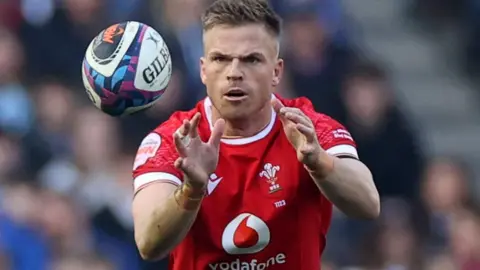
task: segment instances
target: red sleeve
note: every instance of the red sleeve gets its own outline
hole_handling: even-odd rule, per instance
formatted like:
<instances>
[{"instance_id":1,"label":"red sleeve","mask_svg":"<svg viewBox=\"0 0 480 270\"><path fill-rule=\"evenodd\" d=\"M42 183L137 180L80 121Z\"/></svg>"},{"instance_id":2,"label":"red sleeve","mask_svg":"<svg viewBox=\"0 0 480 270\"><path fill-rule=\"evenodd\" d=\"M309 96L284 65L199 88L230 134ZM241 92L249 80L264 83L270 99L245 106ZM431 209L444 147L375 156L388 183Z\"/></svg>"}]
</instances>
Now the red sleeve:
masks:
<instances>
[{"instance_id":1,"label":"red sleeve","mask_svg":"<svg viewBox=\"0 0 480 270\"><path fill-rule=\"evenodd\" d=\"M324 150L331 155L339 157L346 156L353 157L358 159L358 153L357 155L356 145L351 135L346 129L345 127L333 119L325 115L319 114L318 113L314 123L319 142Z\"/></svg>"},{"instance_id":2,"label":"red sleeve","mask_svg":"<svg viewBox=\"0 0 480 270\"><path fill-rule=\"evenodd\" d=\"M339 157L347 156L359 159L358 158L355 142L351 135L346 129L346 128L335 120L328 116L315 111L311 102L304 98L299 98L297 101L299 106L302 110L312 121L315 127L317 136L320 144L324 150L331 155Z\"/></svg>"},{"instance_id":3,"label":"red sleeve","mask_svg":"<svg viewBox=\"0 0 480 270\"><path fill-rule=\"evenodd\" d=\"M171 183L175 185L180 185L182 181L182 174L174 167L174 163L178 156L173 141L173 128L166 128L162 127L146 136L140 146L136 155L133 170L134 192L136 193L143 188L152 183L160 181Z\"/></svg>"},{"instance_id":4,"label":"red sleeve","mask_svg":"<svg viewBox=\"0 0 480 270\"><path fill-rule=\"evenodd\" d=\"M303 97L288 101L290 100L281 99L283 103L287 106L300 108L312 121L315 127L317 136L320 144L324 150L331 155L339 157L347 156L359 159L358 158L355 142L351 135L346 129L346 128L335 120L328 116L315 111L312 102L306 98Z\"/></svg>"},{"instance_id":5,"label":"red sleeve","mask_svg":"<svg viewBox=\"0 0 480 270\"><path fill-rule=\"evenodd\" d=\"M358 156L355 142L350 133L346 129L346 128L335 120L323 114L312 111L313 112L307 114L311 119L314 124L319 143L325 151L331 155L339 157L350 157L358 159ZM333 204L321 192L320 201L321 216L322 224L321 228L324 238L326 236L330 227L333 213Z\"/></svg>"}]
</instances>

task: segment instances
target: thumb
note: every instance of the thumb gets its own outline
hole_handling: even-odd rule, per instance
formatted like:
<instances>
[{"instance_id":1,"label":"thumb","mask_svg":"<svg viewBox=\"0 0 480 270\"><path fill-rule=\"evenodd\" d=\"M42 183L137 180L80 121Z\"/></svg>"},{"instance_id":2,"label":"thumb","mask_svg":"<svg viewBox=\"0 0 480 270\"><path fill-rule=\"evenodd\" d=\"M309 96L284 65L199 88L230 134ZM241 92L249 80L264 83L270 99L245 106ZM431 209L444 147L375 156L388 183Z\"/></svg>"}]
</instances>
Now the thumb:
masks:
<instances>
[{"instance_id":1,"label":"thumb","mask_svg":"<svg viewBox=\"0 0 480 270\"><path fill-rule=\"evenodd\" d=\"M175 161L174 165L178 170L182 171L185 177L186 177L185 181L187 181L187 178L191 185L192 184L196 184L198 187L198 184L204 186L206 178L207 180L208 178L208 174L205 174L204 171L194 164L191 163L188 158L179 158Z\"/></svg>"}]
</instances>

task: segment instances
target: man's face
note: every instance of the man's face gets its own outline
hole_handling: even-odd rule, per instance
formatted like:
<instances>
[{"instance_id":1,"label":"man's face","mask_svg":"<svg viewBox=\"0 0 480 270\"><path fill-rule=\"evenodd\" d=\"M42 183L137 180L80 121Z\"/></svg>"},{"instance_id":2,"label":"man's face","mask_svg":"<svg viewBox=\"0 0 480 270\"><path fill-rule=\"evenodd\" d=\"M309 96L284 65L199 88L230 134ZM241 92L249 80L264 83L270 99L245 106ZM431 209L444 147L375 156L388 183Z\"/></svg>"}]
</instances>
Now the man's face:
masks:
<instances>
[{"instance_id":1,"label":"man's face","mask_svg":"<svg viewBox=\"0 0 480 270\"><path fill-rule=\"evenodd\" d=\"M381 120L385 116L385 112L389 106L389 96L386 87L383 82L368 79L354 78L347 84L347 90L345 93L345 100L347 107L347 109L352 117L360 124L368 126L373 126Z\"/></svg>"},{"instance_id":2,"label":"man's face","mask_svg":"<svg viewBox=\"0 0 480 270\"><path fill-rule=\"evenodd\" d=\"M13 35L5 30L0 29L0 81L8 81L16 76L22 64L23 60L23 52L19 46L18 42Z\"/></svg>"},{"instance_id":3,"label":"man's face","mask_svg":"<svg viewBox=\"0 0 480 270\"><path fill-rule=\"evenodd\" d=\"M270 107L269 103L273 90L279 83L283 67L283 61L278 58L278 40L269 33L263 25L255 24L240 26L217 26L204 33L204 40L205 56L201 58L201 78L207 89L207 93L211 100L213 105L220 115L227 120L238 120L256 116L255 113Z\"/></svg>"}]
</instances>

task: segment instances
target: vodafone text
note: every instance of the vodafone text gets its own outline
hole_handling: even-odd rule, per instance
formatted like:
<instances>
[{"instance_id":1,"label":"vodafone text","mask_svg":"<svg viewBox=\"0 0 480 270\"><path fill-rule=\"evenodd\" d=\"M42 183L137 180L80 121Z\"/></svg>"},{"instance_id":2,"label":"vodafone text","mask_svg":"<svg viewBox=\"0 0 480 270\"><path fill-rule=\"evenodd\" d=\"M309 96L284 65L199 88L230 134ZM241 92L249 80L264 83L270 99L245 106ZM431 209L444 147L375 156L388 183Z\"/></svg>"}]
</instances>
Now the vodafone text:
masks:
<instances>
[{"instance_id":1,"label":"vodafone text","mask_svg":"<svg viewBox=\"0 0 480 270\"><path fill-rule=\"evenodd\" d=\"M253 258L250 262L240 261L240 259L236 259L235 261L229 262L222 262L211 264L209 266L211 270L262 270L267 269L272 266L280 264L284 264L286 261L286 255L282 253L277 254L277 255L270 258L265 262L260 262Z\"/></svg>"}]
</instances>

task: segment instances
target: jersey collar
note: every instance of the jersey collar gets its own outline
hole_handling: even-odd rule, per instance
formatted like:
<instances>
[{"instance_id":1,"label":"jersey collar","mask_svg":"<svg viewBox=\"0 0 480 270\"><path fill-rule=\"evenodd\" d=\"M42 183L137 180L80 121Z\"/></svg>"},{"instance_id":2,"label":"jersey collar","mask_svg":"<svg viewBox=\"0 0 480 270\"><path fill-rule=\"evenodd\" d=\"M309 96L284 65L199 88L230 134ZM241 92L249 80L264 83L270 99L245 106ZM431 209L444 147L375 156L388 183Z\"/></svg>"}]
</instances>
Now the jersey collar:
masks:
<instances>
[{"instance_id":1,"label":"jersey collar","mask_svg":"<svg viewBox=\"0 0 480 270\"><path fill-rule=\"evenodd\" d=\"M272 107L271 112L271 116L270 123L261 131L255 135L250 137L241 138L235 139L222 139L221 141L226 144L235 145L242 145L251 143L262 139L266 137L273 129L276 118L276 114ZM204 101L204 107L205 115L207 119L209 126L210 132L213 128L212 117L212 103L210 98L206 97ZM272 94L272 100L276 99L275 95Z\"/></svg>"}]
</instances>

